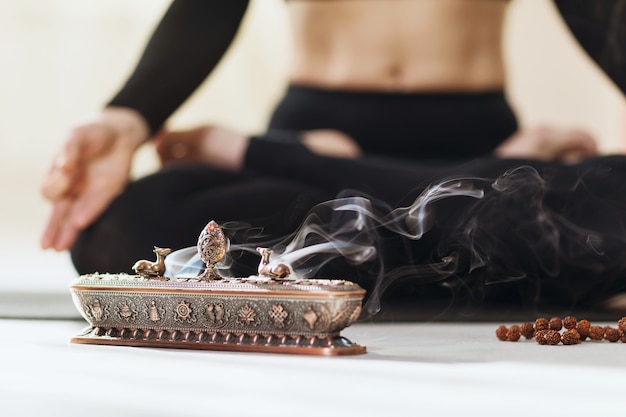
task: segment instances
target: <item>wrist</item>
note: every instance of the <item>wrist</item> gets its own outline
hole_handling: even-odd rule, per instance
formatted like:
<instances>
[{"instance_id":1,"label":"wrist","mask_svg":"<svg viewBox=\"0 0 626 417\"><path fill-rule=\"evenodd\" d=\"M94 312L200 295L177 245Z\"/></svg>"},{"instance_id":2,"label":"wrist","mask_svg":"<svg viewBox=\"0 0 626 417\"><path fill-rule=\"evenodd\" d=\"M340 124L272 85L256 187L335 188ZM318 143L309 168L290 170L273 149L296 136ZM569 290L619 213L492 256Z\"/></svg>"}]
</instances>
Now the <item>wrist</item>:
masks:
<instances>
[{"instance_id":1,"label":"wrist","mask_svg":"<svg viewBox=\"0 0 626 417\"><path fill-rule=\"evenodd\" d=\"M148 123L142 115L134 109L123 107L105 107L99 115L99 121L113 129L119 137L123 138L123 142L129 145L133 150L138 148L150 138L150 131Z\"/></svg>"}]
</instances>

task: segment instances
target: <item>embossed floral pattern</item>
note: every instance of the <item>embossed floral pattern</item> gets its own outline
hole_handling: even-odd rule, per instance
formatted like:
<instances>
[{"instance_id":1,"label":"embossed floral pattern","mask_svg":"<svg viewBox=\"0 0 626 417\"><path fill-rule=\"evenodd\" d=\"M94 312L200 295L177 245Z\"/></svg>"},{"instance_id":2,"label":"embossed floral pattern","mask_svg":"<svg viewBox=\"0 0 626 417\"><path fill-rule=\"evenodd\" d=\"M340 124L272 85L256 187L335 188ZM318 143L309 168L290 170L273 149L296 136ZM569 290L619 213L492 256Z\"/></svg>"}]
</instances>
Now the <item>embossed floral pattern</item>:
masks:
<instances>
[{"instance_id":1,"label":"embossed floral pattern","mask_svg":"<svg viewBox=\"0 0 626 417\"><path fill-rule=\"evenodd\" d=\"M249 305L250 304L246 304L238 310L236 320L238 324L243 326L256 325L258 324L258 315L254 308Z\"/></svg>"}]
</instances>

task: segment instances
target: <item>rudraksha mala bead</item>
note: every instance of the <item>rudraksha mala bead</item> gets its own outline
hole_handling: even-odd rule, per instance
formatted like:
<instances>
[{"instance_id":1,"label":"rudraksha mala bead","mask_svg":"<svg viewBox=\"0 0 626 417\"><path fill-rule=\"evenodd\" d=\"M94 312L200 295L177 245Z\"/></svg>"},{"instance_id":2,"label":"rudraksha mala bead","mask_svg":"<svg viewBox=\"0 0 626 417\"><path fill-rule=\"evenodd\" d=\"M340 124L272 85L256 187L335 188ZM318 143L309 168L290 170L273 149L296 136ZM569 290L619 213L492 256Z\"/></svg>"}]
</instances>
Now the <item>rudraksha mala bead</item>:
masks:
<instances>
[{"instance_id":1,"label":"rudraksha mala bead","mask_svg":"<svg viewBox=\"0 0 626 417\"><path fill-rule=\"evenodd\" d=\"M604 329L604 338L610 342L616 342L621 339L620 338L619 330L613 327L609 326L605 326Z\"/></svg>"},{"instance_id":2,"label":"rudraksha mala bead","mask_svg":"<svg viewBox=\"0 0 626 417\"><path fill-rule=\"evenodd\" d=\"M549 329L559 331L561 330L563 326L562 321L559 317L552 317L549 321Z\"/></svg>"},{"instance_id":3,"label":"rudraksha mala bead","mask_svg":"<svg viewBox=\"0 0 626 417\"><path fill-rule=\"evenodd\" d=\"M545 318L537 318L535 321L535 330L537 331L544 330L548 330L549 328L549 321Z\"/></svg>"},{"instance_id":4,"label":"rudraksha mala bead","mask_svg":"<svg viewBox=\"0 0 626 417\"><path fill-rule=\"evenodd\" d=\"M516 325L512 325L508 330L506 335L508 340L511 341L517 341L519 340L521 335L520 331L520 327Z\"/></svg>"},{"instance_id":5,"label":"rudraksha mala bead","mask_svg":"<svg viewBox=\"0 0 626 417\"><path fill-rule=\"evenodd\" d=\"M578 331L574 329L569 329L564 331L561 337L561 340L564 345L572 345L580 343L581 339L581 337Z\"/></svg>"},{"instance_id":6,"label":"rudraksha mala bead","mask_svg":"<svg viewBox=\"0 0 626 417\"><path fill-rule=\"evenodd\" d=\"M506 326L502 325L496 329L496 335L499 340L504 341L508 340L507 333L508 333L508 329Z\"/></svg>"},{"instance_id":7,"label":"rudraksha mala bead","mask_svg":"<svg viewBox=\"0 0 626 417\"><path fill-rule=\"evenodd\" d=\"M590 331L589 335L590 339L598 341L603 340L604 336L604 328L600 326L590 326Z\"/></svg>"},{"instance_id":8,"label":"rudraksha mala bead","mask_svg":"<svg viewBox=\"0 0 626 417\"><path fill-rule=\"evenodd\" d=\"M543 345L547 344L546 336L546 332L549 330L537 330L535 333L535 339L538 344Z\"/></svg>"},{"instance_id":9,"label":"rudraksha mala bead","mask_svg":"<svg viewBox=\"0 0 626 417\"><path fill-rule=\"evenodd\" d=\"M575 329L577 324L577 320L576 317L572 316L568 316L564 318L562 322L564 328L567 329Z\"/></svg>"},{"instance_id":10,"label":"rudraksha mala bead","mask_svg":"<svg viewBox=\"0 0 626 417\"><path fill-rule=\"evenodd\" d=\"M561 340L561 336L559 332L555 330L540 330L536 331L535 335L535 339L539 345L555 345L559 344Z\"/></svg>"},{"instance_id":11,"label":"rudraksha mala bead","mask_svg":"<svg viewBox=\"0 0 626 417\"><path fill-rule=\"evenodd\" d=\"M528 322L524 322L520 327L520 333L527 339L532 339L534 336L535 330L533 324Z\"/></svg>"},{"instance_id":12,"label":"rudraksha mala bead","mask_svg":"<svg viewBox=\"0 0 626 417\"><path fill-rule=\"evenodd\" d=\"M576 329L580 335L582 341L589 337L590 329L591 325L589 321L585 319L578 321Z\"/></svg>"},{"instance_id":13,"label":"rudraksha mala bead","mask_svg":"<svg viewBox=\"0 0 626 417\"><path fill-rule=\"evenodd\" d=\"M550 345L558 345L561 341L561 336L558 330L545 330L544 339L545 339L547 344Z\"/></svg>"},{"instance_id":14,"label":"rudraksha mala bead","mask_svg":"<svg viewBox=\"0 0 626 417\"><path fill-rule=\"evenodd\" d=\"M624 343L626 343L626 316L619 319L617 323L619 335L619 340Z\"/></svg>"}]
</instances>

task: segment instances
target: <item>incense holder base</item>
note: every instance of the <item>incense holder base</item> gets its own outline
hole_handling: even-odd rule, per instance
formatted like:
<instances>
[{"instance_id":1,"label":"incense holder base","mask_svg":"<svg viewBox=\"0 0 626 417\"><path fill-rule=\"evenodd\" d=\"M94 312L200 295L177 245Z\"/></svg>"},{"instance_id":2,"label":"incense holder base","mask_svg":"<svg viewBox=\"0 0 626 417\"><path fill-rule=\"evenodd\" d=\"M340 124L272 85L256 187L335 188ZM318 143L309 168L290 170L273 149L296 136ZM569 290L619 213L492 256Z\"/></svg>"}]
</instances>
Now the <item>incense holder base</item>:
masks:
<instances>
[{"instance_id":1,"label":"incense holder base","mask_svg":"<svg viewBox=\"0 0 626 417\"><path fill-rule=\"evenodd\" d=\"M163 348L259 353L272 353L323 356L332 356L353 355L366 353L366 348L354 343L342 336L329 336L325 338L299 336L222 333L203 332L197 333L190 331L186 332L161 330L121 329L110 329L89 327L81 334L71 339L71 343L85 344Z\"/></svg>"},{"instance_id":2,"label":"incense holder base","mask_svg":"<svg viewBox=\"0 0 626 417\"><path fill-rule=\"evenodd\" d=\"M72 343L150 347L316 355L349 355L366 353L365 347L353 343L339 334L343 329L353 323L359 316L365 291L355 283L341 280L313 279L288 280L263 277L232 278L209 281L190 279L147 278L139 275L115 274L88 274L77 278L70 287L75 306L89 324L85 332L71 339Z\"/></svg>"}]
</instances>

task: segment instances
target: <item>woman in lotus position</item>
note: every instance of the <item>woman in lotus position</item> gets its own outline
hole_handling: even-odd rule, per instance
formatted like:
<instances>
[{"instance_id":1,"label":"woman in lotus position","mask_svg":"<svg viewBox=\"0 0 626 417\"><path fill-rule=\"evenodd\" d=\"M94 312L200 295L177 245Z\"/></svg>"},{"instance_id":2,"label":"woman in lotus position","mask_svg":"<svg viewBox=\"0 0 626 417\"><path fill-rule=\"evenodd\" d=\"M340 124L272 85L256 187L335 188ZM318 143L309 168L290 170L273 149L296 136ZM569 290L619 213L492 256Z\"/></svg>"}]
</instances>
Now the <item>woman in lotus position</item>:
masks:
<instances>
[{"instance_id":1,"label":"woman in lotus position","mask_svg":"<svg viewBox=\"0 0 626 417\"><path fill-rule=\"evenodd\" d=\"M44 182L43 193L52 203L52 213L42 239L43 248L70 249L78 272L127 271L135 260L149 256L154 244L178 248L194 245L198 233L211 218L220 223L247 222L246 230L229 230L235 241L248 243L270 241L293 232L311 208L351 189L389 208L410 205L428 184L458 176L520 182L510 194L497 187L486 187L487 199L453 198L432 204L435 215L424 238L407 243L397 236L390 239L394 252L383 249L390 271L436 263L453 250L457 257L455 271L445 271L445 282L477 282L481 299L491 297L484 284L508 281L495 287L496 298L534 303L540 299L578 303L594 301L622 287L615 280L623 264L614 257L624 237L606 222L621 220L622 211L589 202L610 200L620 189L602 186L620 174L622 159L597 158L594 140L580 131L536 130L522 133L504 93L506 81L501 42L507 0L349 0L288 2L294 45L289 88L273 113L266 134L254 137L217 126L204 126L187 131L169 132L163 124L209 74L232 42L249 1L208 2L201 0L175 0L155 31L131 77L93 122L74 128ZM139 145L154 139L164 167L156 173L129 184L130 163ZM480 240L467 245L468 221L484 225L473 237ZM603 240L580 248L569 241L597 235ZM259 259L249 261L241 258L242 273L253 273ZM571 279L567 274L582 267L585 279ZM577 257L558 251L563 247L581 250ZM590 220L600 207L606 210L603 219ZM527 237L525 233L547 232L549 243L542 235ZM601 290L590 283L602 275ZM486 262L478 266L471 260L477 257Z\"/></svg>"}]
</instances>

